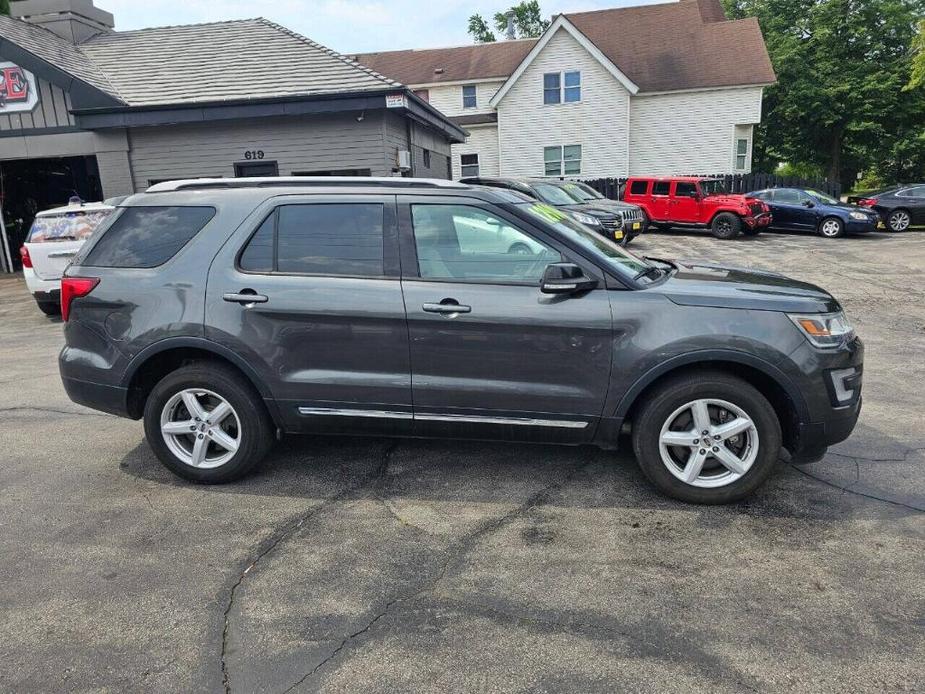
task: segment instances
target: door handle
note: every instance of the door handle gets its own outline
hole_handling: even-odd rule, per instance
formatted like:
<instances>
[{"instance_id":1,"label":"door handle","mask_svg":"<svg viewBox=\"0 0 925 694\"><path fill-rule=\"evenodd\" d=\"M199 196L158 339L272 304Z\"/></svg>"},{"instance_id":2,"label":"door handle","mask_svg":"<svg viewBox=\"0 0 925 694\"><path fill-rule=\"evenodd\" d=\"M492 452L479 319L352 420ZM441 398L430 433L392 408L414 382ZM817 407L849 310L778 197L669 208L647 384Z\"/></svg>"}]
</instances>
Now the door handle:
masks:
<instances>
[{"instance_id":1,"label":"door handle","mask_svg":"<svg viewBox=\"0 0 925 694\"><path fill-rule=\"evenodd\" d=\"M48 254L47 258L65 258L72 257L76 255L77 251L61 251L57 252L53 252Z\"/></svg>"},{"instance_id":2,"label":"door handle","mask_svg":"<svg viewBox=\"0 0 925 694\"><path fill-rule=\"evenodd\" d=\"M438 303L427 303L423 304L422 308L425 312L434 313L450 316L463 313L471 313L471 307L466 305L460 305L455 299L445 299Z\"/></svg>"},{"instance_id":3,"label":"door handle","mask_svg":"<svg viewBox=\"0 0 925 694\"><path fill-rule=\"evenodd\" d=\"M245 289L238 293L225 293L222 298L225 302L244 304L266 303L269 298L265 295L257 294L254 290Z\"/></svg>"}]
</instances>

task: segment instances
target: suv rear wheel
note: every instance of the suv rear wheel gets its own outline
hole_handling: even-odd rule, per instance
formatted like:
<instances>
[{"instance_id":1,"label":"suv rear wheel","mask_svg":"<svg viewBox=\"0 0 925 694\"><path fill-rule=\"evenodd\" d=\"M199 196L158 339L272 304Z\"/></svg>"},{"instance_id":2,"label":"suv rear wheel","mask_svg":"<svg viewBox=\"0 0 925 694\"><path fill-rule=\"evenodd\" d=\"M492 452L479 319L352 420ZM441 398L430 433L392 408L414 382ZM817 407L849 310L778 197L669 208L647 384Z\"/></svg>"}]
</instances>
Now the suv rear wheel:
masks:
<instances>
[{"instance_id":1,"label":"suv rear wheel","mask_svg":"<svg viewBox=\"0 0 925 694\"><path fill-rule=\"evenodd\" d=\"M780 426L774 409L763 395L747 382L724 374L710 372L685 375L668 381L655 390L642 405L633 425L633 446L644 475L664 493L681 500L695 503L718 504L737 501L753 493L770 475L780 455L781 443Z\"/></svg>"},{"instance_id":2,"label":"suv rear wheel","mask_svg":"<svg viewBox=\"0 0 925 694\"><path fill-rule=\"evenodd\" d=\"M198 363L183 367L166 376L154 387L145 404L144 424L147 440L162 463L177 475L199 483L223 483L238 479L252 471L266 454L273 442L273 427L260 397L243 377L229 368L217 364Z\"/></svg>"},{"instance_id":3,"label":"suv rear wheel","mask_svg":"<svg viewBox=\"0 0 925 694\"><path fill-rule=\"evenodd\" d=\"M713 220L711 227L712 232L715 237L719 239L727 240L735 238L740 233L742 225L741 219L733 213L724 212L717 215Z\"/></svg>"}]
</instances>

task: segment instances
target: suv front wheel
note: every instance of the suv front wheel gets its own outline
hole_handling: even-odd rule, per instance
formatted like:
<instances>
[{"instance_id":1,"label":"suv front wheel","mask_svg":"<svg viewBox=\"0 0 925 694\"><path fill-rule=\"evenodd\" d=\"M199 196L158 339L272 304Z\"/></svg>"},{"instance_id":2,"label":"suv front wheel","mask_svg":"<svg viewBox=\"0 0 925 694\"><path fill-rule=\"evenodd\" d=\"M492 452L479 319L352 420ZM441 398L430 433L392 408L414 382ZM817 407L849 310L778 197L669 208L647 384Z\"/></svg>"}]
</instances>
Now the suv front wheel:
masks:
<instances>
[{"instance_id":1,"label":"suv front wheel","mask_svg":"<svg viewBox=\"0 0 925 694\"><path fill-rule=\"evenodd\" d=\"M253 470L271 447L273 440L273 427L260 396L244 378L230 368L211 363L195 363L178 369L166 376L154 387L145 404L144 424L147 440L162 463L174 473L188 480L203 483L225 483L241 478Z\"/></svg>"},{"instance_id":2,"label":"suv front wheel","mask_svg":"<svg viewBox=\"0 0 925 694\"><path fill-rule=\"evenodd\" d=\"M766 398L750 384L738 378L719 373L706 372L679 376L660 385L644 402L635 419L633 427L633 445L639 464L646 477L663 492L675 498L694 503L719 504L737 501L753 493L771 473L780 455L781 433L776 413Z\"/></svg>"},{"instance_id":3,"label":"suv front wheel","mask_svg":"<svg viewBox=\"0 0 925 694\"><path fill-rule=\"evenodd\" d=\"M716 215L711 225L711 229L714 236L719 239L727 240L732 239L739 235L742 227L742 222L740 218L732 213L725 212Z\"/></svg>"}]
</instances>

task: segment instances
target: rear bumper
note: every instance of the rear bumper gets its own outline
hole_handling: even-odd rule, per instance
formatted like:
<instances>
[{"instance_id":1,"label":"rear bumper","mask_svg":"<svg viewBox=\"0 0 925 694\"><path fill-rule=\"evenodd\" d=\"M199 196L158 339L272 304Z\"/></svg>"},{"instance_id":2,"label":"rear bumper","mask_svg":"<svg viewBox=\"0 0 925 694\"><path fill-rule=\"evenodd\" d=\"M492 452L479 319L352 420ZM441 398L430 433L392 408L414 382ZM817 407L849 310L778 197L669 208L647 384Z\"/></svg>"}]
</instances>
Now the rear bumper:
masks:
<instances>
[{"instance_id":1,"label":"rear bumper","mask_svg":"<svg viewBox=\"0 0 925 694\"><path fill-rule=\"evenodd\" d=\"M67 377L62 372L62 380L66 393L73 402L97 410L123 417L130 417L128 410L128 390L124 388L89 382Z\"/></svg>"},{"instance_id":2,"label":"rear bumper","mask_svg":"<svg viewBox=\"0 0 925 694\"><path fill-rule=\"evenodd\" d=\"M40 279L33 268L23 268L23 276L29 291L35 297L37 301L46 302L59 301L60 297L60 278L48 280Z\"/></svg>"}]
</instances>

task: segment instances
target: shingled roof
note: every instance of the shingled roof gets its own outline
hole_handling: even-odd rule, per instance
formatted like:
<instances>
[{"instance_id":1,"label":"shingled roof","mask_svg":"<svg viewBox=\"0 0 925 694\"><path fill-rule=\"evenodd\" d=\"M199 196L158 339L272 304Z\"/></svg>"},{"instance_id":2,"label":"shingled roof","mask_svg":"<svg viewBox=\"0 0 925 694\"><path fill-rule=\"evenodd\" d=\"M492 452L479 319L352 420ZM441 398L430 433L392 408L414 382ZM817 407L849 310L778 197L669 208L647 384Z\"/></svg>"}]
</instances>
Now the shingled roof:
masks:
<instances>
[{"instance_id":1,"label":"shingled roof","mask_svg":"<svg viewBox=\"0 0 925 694\"><path fill-rule=\"evenodd\" d=\"M402 85L283 27L262 18L97 34L84 43L73 45L44 28L6 17L0 17L0 39L6 39L39 58L131 106L177 105L384 90Z\"/></svg>"},{"instance_id":2,"label":"shingled roof","mask_svg":"<svg viewBox=\"0 0 925 694\"><path fill-rule=\"evenodd\" d=\"M756 19L730 20L726 18L719 0L680 0L680 2L566 14L566 19L592 42L643 92L651 92L772 83L776 78ZM440 49L395 51L356 55L358 61L378 72L410 85L509 77L537 42L530 39Z\"/></svg>"}]
</instances>

